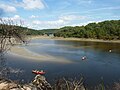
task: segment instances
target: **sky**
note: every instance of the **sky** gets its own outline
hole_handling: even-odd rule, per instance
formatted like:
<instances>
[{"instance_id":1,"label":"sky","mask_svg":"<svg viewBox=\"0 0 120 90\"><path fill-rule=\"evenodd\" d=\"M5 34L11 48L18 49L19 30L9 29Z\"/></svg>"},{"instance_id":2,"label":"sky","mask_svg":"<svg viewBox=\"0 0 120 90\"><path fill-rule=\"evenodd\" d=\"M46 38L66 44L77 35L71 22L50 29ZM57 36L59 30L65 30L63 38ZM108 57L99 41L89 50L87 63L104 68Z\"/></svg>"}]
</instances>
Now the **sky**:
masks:
<instances>
[{"instance_id":1,"label":"sky","mask_svg":"<svg viewBox=\"0 0 120 90\"><path fill-rule=\"evenodd\" d=\"M13 20L15 23L20 24L21 24L26 27L35 29L39 30L43 29L60 28L66 26L80 26L85 25L89 23L95 22L99 22L107 20L120 20L120 0L0 0L0 18L2 18L4 20Z\"/></svg>"}]
</instances>

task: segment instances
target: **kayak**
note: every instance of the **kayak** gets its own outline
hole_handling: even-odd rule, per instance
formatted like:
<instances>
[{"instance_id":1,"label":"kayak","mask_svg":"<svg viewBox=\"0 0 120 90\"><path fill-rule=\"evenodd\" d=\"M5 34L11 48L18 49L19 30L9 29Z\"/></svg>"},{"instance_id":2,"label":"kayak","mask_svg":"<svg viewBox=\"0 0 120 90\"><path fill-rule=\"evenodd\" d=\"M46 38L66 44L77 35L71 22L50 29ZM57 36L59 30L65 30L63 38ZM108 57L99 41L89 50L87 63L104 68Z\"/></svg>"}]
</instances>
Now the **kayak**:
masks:
<instances>
[{"instance_id":1,"label":"kayak","mask_svg":"<svg viewBox=\"0 0 120 90\"><path fill-rule=\"evenodd\" d=\"M40 74L41 75L45 74L45 72L41 70L41 71L36 70L32 70L32 73L36 74Z\"/></svg>"},{"instance_id":2,"label":"kayak","mask_svg":"<svg viewBox=\"0 0 120 90\"><path fill-rule=\"evenodd\" d=\"M86 56L84 56L83 55L82 60L86 60Z\"/></svg>"}]
</instances>

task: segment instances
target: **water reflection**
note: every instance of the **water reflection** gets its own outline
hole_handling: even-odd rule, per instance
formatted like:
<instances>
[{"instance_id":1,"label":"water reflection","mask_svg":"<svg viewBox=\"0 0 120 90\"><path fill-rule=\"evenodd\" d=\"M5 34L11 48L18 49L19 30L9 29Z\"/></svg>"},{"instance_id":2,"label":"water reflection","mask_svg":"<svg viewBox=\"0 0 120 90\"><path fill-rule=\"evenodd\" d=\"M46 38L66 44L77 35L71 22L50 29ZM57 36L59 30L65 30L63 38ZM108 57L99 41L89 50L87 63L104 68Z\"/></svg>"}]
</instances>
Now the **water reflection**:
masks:
<instances>
[{"instance_id":1,"label":"water reflection","mask_svg":"<svg viewBox=\"0 0 120 90\"><path fill-rule=\"evenodd\" d=\"M84 48L88 47L89 49L89 47L95 50L98 50L108 52L111 48L112 52L119 53L120 53L120 43L110 43L106 42L102 43L103 42L95 42L81 41L61 41L63 40L57 41L57 40L53 42L56 44L60 44L71 45L75 47L86 47Z\"/></svg>"},{"instance_id":2,"label":"water reflection","mask_svg":"<svg viewBox=\"0 0 120 90\"><path fill-rule=\"evenodd\" d=\"M36 39L37 40L33 40L30 45L26 46L23 47L25 47L29 50L36 53L44 55L45 54L46 54L59 58L64 57L62 58L66 58L66 60L69 60L75 63L64 64L52 62L46 61L48 62L42 62L30 60L25 60L24 58L20 58L13 56L9 56L9 66L20 68L25 70L24 76L23 78L27 77L28 80L31 80L33 76L33 75L31 72L32 69L42 69L46 71L47 72L46 76L50 82L56 78L64 76L72 78L77 77L78 77L82 74L85 78L86 82L90 85L100 84L99 83L102 77L103 77L106 84L114 83L112 82L120 79L120 44L112 43L91 42L70 41L54 40L43 40L45 39L40 40ZM83 61L81 59L82 56L87 56L87 60ZM109 49L113 50L112 51L110 54ZM28 75L29 73L29 77Z\"/></svg>"}]
</instances>

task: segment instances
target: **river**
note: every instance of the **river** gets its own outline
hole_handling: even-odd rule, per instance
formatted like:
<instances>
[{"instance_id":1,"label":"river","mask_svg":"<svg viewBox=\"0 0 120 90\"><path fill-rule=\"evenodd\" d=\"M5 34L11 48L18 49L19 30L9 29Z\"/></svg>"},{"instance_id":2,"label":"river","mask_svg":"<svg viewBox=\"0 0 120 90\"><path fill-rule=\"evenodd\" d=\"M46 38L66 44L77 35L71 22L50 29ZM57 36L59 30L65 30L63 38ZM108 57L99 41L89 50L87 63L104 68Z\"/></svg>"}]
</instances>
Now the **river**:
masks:
<instances>
[{"instance_id":1,"label":"river","mask_svg":"<svg viewBox=\"0 0 120 90\"><path fill-rule=\"evenodd\" d=\"M59 58L63 58L66 60L70 61L72 63L68 63L50 62L48 61L44 62L29 60L15 56L7 55L6 61L8 66L15 68L19 68L24 71L23 73L17 76L17 78L18 79L23 79L28 82L33 79L34 75L31 72L32 69L42 69L46 71L46 73L45 75L49 82L53 83L56 79L63 77L70 78L75 78L79 79L82 75L84 78L85 84L88 86L92 86L100 84L102 80L103 80L105 84L109 85L113 83L114 82L118 82L120 78L120 44L116 43L89 42L83 41L76 41L58 40L40 39L35 39L30 42L30 45L24 46L22 46L29 50L38 54L47 54L51 56ZM86 59L84 60L80 59L84 56L86 56ZM16 78L14 75L10 77L14 79ZM108 51L111 50L111 52Z\"/></svg>"}]
</instances>

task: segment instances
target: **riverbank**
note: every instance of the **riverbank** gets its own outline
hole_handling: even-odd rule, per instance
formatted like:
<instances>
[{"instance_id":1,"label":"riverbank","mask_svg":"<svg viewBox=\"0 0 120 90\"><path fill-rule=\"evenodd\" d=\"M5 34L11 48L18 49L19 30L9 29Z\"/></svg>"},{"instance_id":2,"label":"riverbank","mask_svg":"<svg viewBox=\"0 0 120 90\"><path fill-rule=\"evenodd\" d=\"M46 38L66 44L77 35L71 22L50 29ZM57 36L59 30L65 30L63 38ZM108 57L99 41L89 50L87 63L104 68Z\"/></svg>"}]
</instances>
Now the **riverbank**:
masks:
<instances>
[{"instance_id":1,"label":"riverbank","mask_svg":"<svg viewBox=\"0 0 120 90\"><path fill-rule=\"evenodd\" d=\"M100 42L113 43L120 43L120 40L106 40L96 39L92 39L80 38L60 38L62 37L58 38L60 37L56 37L51 39L59 40L63 40L76 41L81 41L94 42Z\"/></svg>"},{"instance_id":2,"label":"riverbank","mask_svg":"<svg viewBox=\"0 0 120 90\"><path fill-rule=\"evenodd\" d=\"M23 84L19 82L14 81L5 79L0 79L0 90L61 90L65 89L63 90L68 90L69 87L70 89L71 90L120 90L120 82L114 82L112 85L106 86L102 83L94 87L87 87L85 84L85 83L82 78L79 80L68 80L64 78L63 79L59 79L52 85L46 80L45 76L40 75L36 75L32 81L28 83Z\"/></svg>"},{"instance_id":3,"label":"riverbank","mask_svg":"<svg viewBox=\"0 0 120 90\"><path fill-rule=\"evenodd\" d=\"M31 83L26 83L24 84L20 82L18 82L8 79L3 79L5 78L0 79L0 90L52 90L52 86L48 83L45 77L41 75L36 75L33 80L34 81L29 82Z\"/></svg>"},{"instance_id":4,"label":"riverbank","mask_svg":"<svg viewBox=\"0 0 120 90\"><path fill-rule=\"evenodd\" d=\"M28 38L35 39L46 39L59 40L63 40L76 41L81 41L94 42L100 42L113 43L120 43L120 40L107 40L97 39L93 39L79 38L67 38L61 37L57 37L43 36L31 36Z\"/></svg>"}]
</instances>

